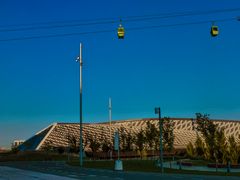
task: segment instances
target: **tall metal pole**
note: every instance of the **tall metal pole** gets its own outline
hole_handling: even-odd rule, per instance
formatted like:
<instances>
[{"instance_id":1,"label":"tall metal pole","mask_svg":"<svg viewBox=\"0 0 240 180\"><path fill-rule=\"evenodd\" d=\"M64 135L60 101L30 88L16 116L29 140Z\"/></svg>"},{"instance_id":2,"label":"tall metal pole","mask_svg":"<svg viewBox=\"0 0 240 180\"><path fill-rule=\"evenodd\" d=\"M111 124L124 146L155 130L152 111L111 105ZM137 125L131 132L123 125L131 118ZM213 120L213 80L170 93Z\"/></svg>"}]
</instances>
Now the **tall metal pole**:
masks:
<instances>
[{"instance_id":1,"label":"tall metal pole","mask_svg":"<svg viewBox=\"0 0 240 180\"><path fill-rule=\"evenodd\" d=\"M79 56L80 72L80 150L79 155L80 167L84 166L83 165L83 144L82 129L82 63L83 65L82 58L82 45L80 42L80 52Z\"/></svg>"},{"instance_id":2,"label":"tall metal pole","mask_svg":"<svg viewBox=\"0 0 240 180\"><path fill-rule=\"evenodd\" d=\"M161 173L163 173L163 141L162 143L163 138L162 134L163 128L163 122L161 118L161 110L159 107L159 118L160 132L160 154L161 168Z\"/></svg>"},{"instance_id":3,"label":"tall metal pole","mask_svg":"<svg viewBox=\"0 0 240 180\"><path fill-rule=\"evenodd\" d=\"M110 149L111 147L110 152L110 159L112 159L112 147L111 149L112 145L112 137L111 128L112 114L112 107L111 98L109 98L109 123L110 129L109 133L110 141Z\"/></svg>"},{"instance_id":4,"label":"tall metal pole","mask_svg":"<svg viewBox=\"0 0 240 180\"><path fill-rule=\"evenodd\" d=\"M158 114L159 116L159 124L160 138L160 154L159 156L161 169L161 173L163 173L163 141L162 143L163 138L162 134L163 130L163 122L161 118L161 111L160 107L156 107L158 108L155 108L155 114Z\"/></svg>"}]
</instances>

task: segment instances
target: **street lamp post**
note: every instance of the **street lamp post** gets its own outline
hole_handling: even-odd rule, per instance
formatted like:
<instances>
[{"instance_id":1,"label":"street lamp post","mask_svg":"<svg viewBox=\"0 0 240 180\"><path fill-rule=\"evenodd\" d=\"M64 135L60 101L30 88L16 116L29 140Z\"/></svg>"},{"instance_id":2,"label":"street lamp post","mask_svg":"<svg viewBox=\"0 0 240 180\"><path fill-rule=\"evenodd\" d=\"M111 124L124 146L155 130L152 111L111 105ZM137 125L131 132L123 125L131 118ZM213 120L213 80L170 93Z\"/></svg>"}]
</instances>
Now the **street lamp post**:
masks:
<instances>
[{"instance_id":1,"label":"street lamp post","mask_svg":"<svg viewBox=\"0 0 240 180\"><path fill-rule=\"evenodd\" d=\"M161 111L160 107L156 107L155 110L155 114L158 114L159 116L159 123L160 137L160 157L159 155L161 169L161 173L163 173L163 147L162 138L163 140L162 136L163 122L161 118Z\"/></svg>"},{"instance_id":2,"label":"street lamp post","mask_svg":"<svg viewBox=\"0 0 240 180\"><path fill-rule=\"evenodd\" d=\"M80 42L80 52L78 57L76 61L79 62L80 68L80 148L79 155L80 167L84 166L83 165L83 144L82 129L82 63L83 65L82 60L82 45Z\"/></svg>"},{"instance_id":3,"label":"street lamp post","mask_svg":"<svg viewBox=\"0 0 240 180\"><path fill-rule=\"evenodd\" d=\"M112 102L110 97L109 99L109 128L110 132L109 130L110 144L110 158L112 161L112 135L111 128L112 114Z\"/></svg>"}]
</instances>

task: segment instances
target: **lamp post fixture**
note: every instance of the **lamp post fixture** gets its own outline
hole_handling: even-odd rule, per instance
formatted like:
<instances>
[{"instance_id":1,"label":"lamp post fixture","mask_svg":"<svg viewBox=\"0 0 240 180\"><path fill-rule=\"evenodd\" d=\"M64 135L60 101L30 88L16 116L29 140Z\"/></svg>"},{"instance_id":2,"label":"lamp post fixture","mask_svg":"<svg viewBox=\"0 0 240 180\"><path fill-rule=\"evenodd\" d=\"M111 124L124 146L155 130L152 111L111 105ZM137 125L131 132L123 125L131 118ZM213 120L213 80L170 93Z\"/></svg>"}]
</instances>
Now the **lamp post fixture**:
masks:
<instances>
[{"instance_id":1,"label":"lamp post fixture","mask_svg":"<svg viewBox=\"0 0 240 180\"><path fill-rule=\"evenodd\" d=\"M163 173L163 147L162 138L163 140L162 136L163 126L163 122L161 118L161 111L160 107L156 107L155 110L155 114L158 114L159 116L159 123L160 137L160 157L159 155L161 169L161 173Z\"/></svg>"},{"instance_id":2,"label":"lamp post fixture","mask_svg":"<svg viewBox=\"0 0 240 180\"><path fill-rule=\"evenodd\" d=\"M84 166L83 165L83 144L82 129L82 63L83 65L82 60L82 45L80 42L80 52L78 57L77 58L76 62L79 62L80 68L80 86L79 84L80 88L80 148L79 155L80 167Z\"/></svg>"},{"instance_id":3,"label":"lamp post fixture","mask_svg":"<svg viewBox=\"0 0 240 180\"><path fill-rule=\"evenodd\" d=\"M110 97L109 99L109 130L110 144L110 158L112 161L112 135L111 128L112 114L112 102Z\"/></svg>"}]
</instances>

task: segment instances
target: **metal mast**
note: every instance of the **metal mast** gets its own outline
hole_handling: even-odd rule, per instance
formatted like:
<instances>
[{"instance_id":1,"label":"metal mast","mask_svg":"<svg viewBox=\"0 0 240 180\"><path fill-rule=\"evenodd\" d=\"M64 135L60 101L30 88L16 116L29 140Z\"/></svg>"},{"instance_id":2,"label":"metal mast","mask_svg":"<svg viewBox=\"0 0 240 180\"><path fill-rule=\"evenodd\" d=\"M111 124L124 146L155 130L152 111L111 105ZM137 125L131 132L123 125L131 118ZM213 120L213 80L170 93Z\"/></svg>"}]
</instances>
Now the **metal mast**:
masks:
<instances>
[{"instance_id":1,"label":"metal mast","mask_svg":"<svg viewBox=\"0 0 240 180\"><path fill-rule=\"evenodd\" d=\"M110 147L112 147L112 136L111 128L112 114L112 105L111 98L109 98L109 126L110 126L109 130L110 128L109 132L110 142ZM110 150L110 159L112 159L112 148Z\"/></svg>"},{"instance_id":2,"label":"metal mast","mask_svg":"<svg viewBox=\"0 0 240 180\"><path fill-rule=\"evenodd\" d=\"M79 155L80 167L84 166L83 165L83 144L82 129L82 118L83 120L82 116L83 112L82 114L82 63L83 65L82 58L82 45L80 42L80 52L78 57L76 61L79 62L80 68L80 86L79 84L80 90L80 108L79 106L80 110L80 148Z\"/></svg>"}]
</instances>

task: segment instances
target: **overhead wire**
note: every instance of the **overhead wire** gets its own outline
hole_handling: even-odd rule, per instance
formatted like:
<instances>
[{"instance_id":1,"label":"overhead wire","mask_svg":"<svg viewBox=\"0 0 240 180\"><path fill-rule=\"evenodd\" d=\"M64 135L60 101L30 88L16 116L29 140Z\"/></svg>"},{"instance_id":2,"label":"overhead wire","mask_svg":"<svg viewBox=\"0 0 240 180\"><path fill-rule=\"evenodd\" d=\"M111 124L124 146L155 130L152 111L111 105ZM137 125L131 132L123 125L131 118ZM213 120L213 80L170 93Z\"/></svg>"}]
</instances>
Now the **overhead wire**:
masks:
<instances>
[{"instance_id":1,"label":"overhead wire","mask_svg":"<svg viewBox=\"0 0 240 180\"><path fill-rule=\"evenodd\" d=\"M16 38L0 39L0 42L14 41L27 40L34 39L47 38L60 37L69 36L82 35L93 34L116 32L116 29L110 29L108 30L88 31L84 32L74 33L56 34L48 35L36 36L22 37ZM237 20L239 19L235 17L234 18L230 18L213 20L198 21L182 23L171 24L167 24L150 26L144 26L128 28L127 27L127 31L142 30L146 29L150 29L166 27L180 26L191 25L204 24L214 22L223 22Z\"/></svg>"},{"instance_id":2,"label":"overhead wire","mask_svg":"<svg viewBox=\"0 0 240 180\"><path fill-rule=\"evenodd\" d=\"M107 18L97 18L99 19L91 20L83 20L79 23L80 22L78 21L63 21L44 23L40 23L40 25L45 25L43 26L24 27L18 28L5 28L10 26L3 27L5 26L0 26L0 32L11 32L16 31L37 30L43 29L64 28L72 27L85 26L93 25L108 24L113 24L118 22L120 21L115 18L111 18L113 19ZM233 8L231 9L223 9L204 11L188 11L182 12L155 14L149 15L135 16L131 16L121 17L121 19L125 22L129 22L146 21L150 20L163 19L181 17L186 16L205 15L218 13L222 13L240 11L240 8ZM72 22L78 22L78 23L72 24L58 24L57 26L57 23L70 23ZM32 26L30 25L24 25L27 26Z\"/></svg>"},{"instance_id":3,"label":"overhead wire","mask_svg":"<svg viewBox=\"0 0 240 180\"><path fill-rule=\"evenodd\" d=\"M48 35L36 36L34 36L15 38L4 39L0 39L0 42L7 41L13 41L26 40L35 39L46 38L61 37L67 36L82 35L92 34L105 33L116 31L117 30L101 30L97 31L90 31L86 32L74 33L56 34Z\"/></svg>"},{"instance_id":4,"label":"overhead wire","mask_svg":"<svg viewBox=\"0 0 240 180\"><path fill-rule=\"evenodd\" d=\"M130 29L130 31L135 30L153 29L155 28L170 27L178 26L193 25L203 24L215 22L224 22L229 21L236 20L236 18L227 18L229 19L224 19L212 20L200 21L194 22L178 23L174 24L158 25L149 26L139 27L128 28L127 30L129 31Z\"/></svg>"},{"instance_id":5,"label":"overhead wire","mask_svg":"<svg viewBox=\"0 0 240 180\"><path fill-rule=\"evenodd\" d=\"M19 24L5 25L0 25L0 28L16 27L21 26L19 27L26 26L36 26L40 25L41 26L45 26L55 24L67 24L74 23L85 22L87 23L99 21L109 21L114 19L112 18L96 18L94 19L85 19L73 20L57 21L42 22L34 23Z\"/></svg>"},{"instance_id":6,"label":"overhead wire","mask_svg":"<svg viewBox=\"0 0 240 180\"><path fill-rule=\"evenodd\" d=\"M230 9L218 9L206 11L187 11L181 12L169 13L153 14L149 15L133 16L129 16L123 17L125 16L121 17L124 19L139 18L159 16L163 16L160 18L168 18L168 16L172 17L176 17L195 15L203 15L219 13L240 11L240 8L232 8Z\"/></svg>"},{"instance_id":7,"label":"overhead wire","mask_svg":"<svg viewBox=\"0 0 240 180\"><path fill-rule=\"evenodd\" d=\"M58 25L46 26L30 27L21 28L11 29L0 29L0 32L4 32L17 31L34 30L45 29L62 28L71 27L76 27L80 26L93 25L108 24L113 24L117 22L118 21L106 21L104 22L100 22L84 23L75 24L67 25Z\"/></svg>"},{"instance_id":8,"label":"overhead wire","mask_svg":"<svg viewBox=\"0 0 240 180\"><path fill-rule=\"evenodd\" d=\"M217 10L207 11L200 11L196 12L192 11L183 13L175 14L171 14L163 16L156 15L152 15L152 17L146 17L142 16L142 18L136 19L130 20L132 19L127 20L129 19L124 20L124 22L141 21L146 20L163 19L180 17L188 16L203 15L204 15L220 13L229 12L240 11L240 8L236 8L232 9Z\"/></svg>"}]
</instances>

